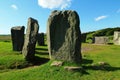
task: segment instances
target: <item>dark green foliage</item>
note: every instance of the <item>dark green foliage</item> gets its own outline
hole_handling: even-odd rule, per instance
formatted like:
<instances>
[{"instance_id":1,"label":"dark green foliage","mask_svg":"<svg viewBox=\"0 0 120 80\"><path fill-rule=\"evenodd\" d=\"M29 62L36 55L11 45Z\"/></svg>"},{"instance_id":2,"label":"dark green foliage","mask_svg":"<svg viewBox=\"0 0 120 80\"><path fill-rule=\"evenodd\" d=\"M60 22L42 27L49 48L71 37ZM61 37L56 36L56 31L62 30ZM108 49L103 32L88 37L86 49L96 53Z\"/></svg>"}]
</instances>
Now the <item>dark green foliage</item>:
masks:
<instances>
[{"instance_id":1,"label":"dark green foliage","mask_svg":"<svg viewBox=\"0 0 120 80\"><path fill-rule=\"evenodd\" d=\"M93 36L110 36L114 34L114 31L120 31L120 28L118 27L114 28L108 28L96 31L96 34Z\"/></svg>"},{"instance_id":2,"label":"dark green foliage","mask_svg":"<svg viewBox=\"0 0 120 80\"><path fill-rule=\"evenodd\" d=\"M120 27L116 27L114 28L108 28L95 31L86 33L87 34L87 38L86 39L88 40L93 39L94 36L112 36L114 33L114 31L120 31Z\"/></svg>"},{"instance_id":3,"label":"dark green foliage","mask_svg":"<svg viewBox=\"0 0 120 80\"><path fill-rule=\"evenodd\" d=\"M81 42L86 42L86 39L87 33L82 33L81 36Z\"/></svg>"}]
</instances>

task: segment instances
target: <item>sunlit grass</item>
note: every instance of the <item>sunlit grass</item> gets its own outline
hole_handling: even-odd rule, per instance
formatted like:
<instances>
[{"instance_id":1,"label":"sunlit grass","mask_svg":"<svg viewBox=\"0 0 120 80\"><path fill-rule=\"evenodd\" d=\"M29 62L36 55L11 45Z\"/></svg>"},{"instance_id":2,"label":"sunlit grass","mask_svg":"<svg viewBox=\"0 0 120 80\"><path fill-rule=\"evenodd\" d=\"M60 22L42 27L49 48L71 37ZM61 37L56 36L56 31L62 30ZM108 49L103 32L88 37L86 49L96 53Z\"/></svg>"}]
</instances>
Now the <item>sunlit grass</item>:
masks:
<instances>
[{"instance_id":1,"label":"sunlit grass","mask_svg":"<svg viewBox=\"0 0 120 80\"><path fill-rule=\"evenodd\" d=\"M100 45L86 44L82 44L83 65L82 63L82 65L83 71L79 71L75 72L71 71L66 71L64 68L64 66L71 65L75 66L75 65L68 62L64 62L63 66L59 67L54 67L50 66L50 65L52 61L47 61L49 60L49 56L47 46L36 46L36 54L37 58L35 63L29 63L25 61L22 55L20 52L12 51L12 46L11 42L7 42L1 41L0 44L0 80L38 80L119 80L120 78L120 57L120 46L112 45ZM99 63L100 62L105 62L109 64L110 66L103 68L99 67L99 65L97 65L98 67L97 68L91 65L95 64L95 65Z\"/></svg>"}]
</instances>

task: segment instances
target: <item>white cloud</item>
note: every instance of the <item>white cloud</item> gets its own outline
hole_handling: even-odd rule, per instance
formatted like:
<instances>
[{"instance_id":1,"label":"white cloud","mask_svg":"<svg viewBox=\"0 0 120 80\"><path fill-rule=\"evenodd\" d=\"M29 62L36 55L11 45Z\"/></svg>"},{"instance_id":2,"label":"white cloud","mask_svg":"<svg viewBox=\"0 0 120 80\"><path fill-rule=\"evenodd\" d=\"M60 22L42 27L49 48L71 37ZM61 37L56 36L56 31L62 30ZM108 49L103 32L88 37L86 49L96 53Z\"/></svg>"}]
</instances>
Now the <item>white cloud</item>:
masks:
<instances>
[{"instance_id":1,"label":"white cloud","mask_svg":"<svg viewBox=\"0 0 120 80\"><path fill-rule=\"evenodd\" d=\"M19 8L14 4L12 4L11 7L16 10Z\"/></svg>"},{"instance_id":2,"label":"white cloud","mask_svg":"<svg viewBox=\"0 0 120 80\"><path fill-rule=\"evenodd\" d=\"M38 0L38 5L44 8L52 9L57 8L64 9L68 7L70 7L71 3L72 0Z\"/></svg>"},{"instance_id":3,"label":"white cloud","mask_svg":"<svg viewBox=\"0 0 120 80\"><path fill-rule=\"evenodd\" d=\"M120 9L119 10L118 8L117 13L120 13Z\"/></svg>"},{"instance_id":4,"label":"white cloud","mask_svg":"<svg viewBox=\"0 0 120 80\"><path fill-rule=\"evenodd\" d=\"M96 18L95 17L95 21L97 21L107 18L109 16L100 16Z\"/></svg>"}]
</instances>

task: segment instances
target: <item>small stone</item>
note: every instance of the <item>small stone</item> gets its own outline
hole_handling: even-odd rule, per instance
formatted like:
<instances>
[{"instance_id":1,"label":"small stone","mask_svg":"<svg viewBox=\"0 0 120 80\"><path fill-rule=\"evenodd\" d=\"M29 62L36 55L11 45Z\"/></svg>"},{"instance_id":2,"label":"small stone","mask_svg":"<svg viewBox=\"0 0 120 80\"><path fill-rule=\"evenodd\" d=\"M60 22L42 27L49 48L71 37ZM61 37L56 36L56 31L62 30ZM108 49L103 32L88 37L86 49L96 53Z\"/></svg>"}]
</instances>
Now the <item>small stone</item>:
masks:
<instances>
[{"instance_id":1,"label":"small stone","mask_svg":"<svg viewBox=\"0 0 120 80\"><path fill-rule=\"evenodd\" d=\"M104 62L98 62L98 64L102 66L106 65L110 65L108 63Z\"/></svg>"},{"instance_id":2,"label":"small stone","mask_svg":"<svg viewBox=\"0 0 120 80\"><path fill-rule=\"evenodd\" d=\"M73 71L82 70L82 67L69 66L65 66L64 69L68 71Z\"/></svg>"},{"instance_id":3,"label":"small stone","mask_svg":"<svg viewBox=\"0 0 120 80\"><path fill-rule=\"evenodd\" d=\"M51 66L62 66L63 62L59 61L56 61L52 62Z\"/></svg>"},{"instance_id":4,"label":"small stone","mask_svg":"<svg viewBox=\"0 0 120 80\"><path fill-rule=\"evenodd\" d=\"M92 63L91 66L96 66L96 64Z\"/></svg>"}]
</instances>

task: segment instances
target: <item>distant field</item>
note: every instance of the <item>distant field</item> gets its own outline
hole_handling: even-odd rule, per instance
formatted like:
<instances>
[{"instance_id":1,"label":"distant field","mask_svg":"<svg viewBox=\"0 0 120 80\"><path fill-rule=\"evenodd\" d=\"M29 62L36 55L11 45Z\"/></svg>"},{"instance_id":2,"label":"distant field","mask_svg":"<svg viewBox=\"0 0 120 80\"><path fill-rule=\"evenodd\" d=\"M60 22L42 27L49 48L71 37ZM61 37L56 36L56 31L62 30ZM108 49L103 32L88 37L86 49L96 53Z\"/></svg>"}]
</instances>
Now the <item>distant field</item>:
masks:
<instances>
[{"instance_id":1,"label":"distant field","mask_svg":"<svg viewBox=\"0 0 120 80\"><path fill-rule=\"evenodd\" d=\"M0 41L10 41L11 39L11 35L0 35Z\"/></svg>"},{"instance_id":2,"label":"distant field","mask_svg":"<svg viewBox=\"0 0 120 80\"><path fill-rule=\"evenodd\" d=\"M12 51L12 46L11 42L5 42L4 40L8 39L6 38L5 37L3 41L0 41L0 80L120 80L120 46L114 45L98 45L82 43L82 50L83 62L81 66L79 66L83 68L83 70L81 71L72 72L74 71L68 71L64 70L64 66L65 66L69 63L64 63L63 66L59 67L51 67L50 65L52 61L49 60L48 49L47 51L47 46L36 46L36 61L32 63L26 62L23 58L22 54L19 53L21 52ZM101 65L98 63L103 63L101 62L107 63L105 65ZM11 38L9 37L8 37L9 39Z\"/></svg>"}]
</instances>

